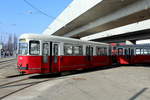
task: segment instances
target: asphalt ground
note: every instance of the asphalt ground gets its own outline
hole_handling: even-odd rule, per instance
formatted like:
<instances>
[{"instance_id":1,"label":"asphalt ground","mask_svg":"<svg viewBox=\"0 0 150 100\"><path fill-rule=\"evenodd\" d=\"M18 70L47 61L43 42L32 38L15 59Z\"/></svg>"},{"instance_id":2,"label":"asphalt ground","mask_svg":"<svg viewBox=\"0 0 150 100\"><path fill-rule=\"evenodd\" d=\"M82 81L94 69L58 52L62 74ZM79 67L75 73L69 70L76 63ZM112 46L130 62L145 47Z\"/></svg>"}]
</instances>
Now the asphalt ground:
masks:
<instances>
[{"instance_id":1,"label":"asphalt ground","mask_svg":"<svg viewBox=\"0 0 150 100\"><path fill-rule=\"evenodd\" d=\"M100 68L89 70L80 71L63 76L59 77L57 77L53 80L48 81L40 83L28 88L22 90L3 99L4 100L150 100L150 66L148 65L146 66L140 65L136 66L124 66L118 67ZM52 75L45 76L35 75L31 77L37 80L49 78L56 77Z\"/></svg>"},{"instance_id":2,"label":"asphalt ground","mask_svg":"<svg viewBox=\"0 0 150 100\"><path fill-rule=\"evenodd\" d=\"M3 58L1 59L0 60L0 79L3 78L13 75L19 74L16 68L18 68L16 66L17 62L16 58Z\"/></svg>"}]
</instances>

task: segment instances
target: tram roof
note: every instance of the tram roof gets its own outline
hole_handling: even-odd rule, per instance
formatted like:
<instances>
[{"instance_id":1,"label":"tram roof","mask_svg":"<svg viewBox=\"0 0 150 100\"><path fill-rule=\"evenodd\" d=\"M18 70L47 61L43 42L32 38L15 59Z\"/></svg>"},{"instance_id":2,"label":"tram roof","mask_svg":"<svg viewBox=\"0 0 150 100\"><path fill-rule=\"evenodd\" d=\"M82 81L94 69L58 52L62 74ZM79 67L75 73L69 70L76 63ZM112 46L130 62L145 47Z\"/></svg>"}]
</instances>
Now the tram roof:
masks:
<instances>
[{"instance_id":1,"label":"tram roof","mask_svg":"<svg viewBox=\"0 0 150 100\"><path fill-rule=\"evenodd\" d=\"M79 43L91 44L104 45L108 45L110 44L100 42L96 42L84 40L70 38L58 36L51 35L41 34L23 34L18 38L21 39L26 39L41 40L50 41L50 40L58 42L64 41L62 42L76 43L78 42Z\"/></svg>"}]
</instances>

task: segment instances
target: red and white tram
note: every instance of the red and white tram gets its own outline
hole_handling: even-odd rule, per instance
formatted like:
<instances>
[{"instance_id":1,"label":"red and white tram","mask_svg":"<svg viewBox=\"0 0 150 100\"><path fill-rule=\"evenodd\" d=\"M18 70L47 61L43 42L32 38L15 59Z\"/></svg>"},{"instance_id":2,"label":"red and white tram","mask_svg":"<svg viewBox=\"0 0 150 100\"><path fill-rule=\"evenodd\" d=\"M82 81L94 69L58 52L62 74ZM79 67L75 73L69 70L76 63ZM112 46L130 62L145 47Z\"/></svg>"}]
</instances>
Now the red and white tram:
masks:
<instances>
[{"instance_id":1,"label":"red and white tram","mask_svg":"<svg viewBox=\"0 0 150 100\"><path fill-rule=\"evenodd\" d=\"M115 49L112 50L115 51L116 55L115 53L117 61L119 64L150 64L150 45L125 45L123 46L116 46Z\"/></svg>"},{"instance_id":2,"label":"red and white tram","mask_svg":"<svg viewBox=\"0 0 150 100\"><path fill-rule=\"evenodd\" d=\"M18 65L18 70L22 73L30 74L35 73L57 73L59 72L72 70L81 69L93 67L97 67L109 65L112 65L111 54L110 45L108 44L96 42L87 41L83 41L75 39L61 37L55 36L46 35L30 34L23 34L19 39L18 58L17 67Z\"/></svg>"}]
</instances>

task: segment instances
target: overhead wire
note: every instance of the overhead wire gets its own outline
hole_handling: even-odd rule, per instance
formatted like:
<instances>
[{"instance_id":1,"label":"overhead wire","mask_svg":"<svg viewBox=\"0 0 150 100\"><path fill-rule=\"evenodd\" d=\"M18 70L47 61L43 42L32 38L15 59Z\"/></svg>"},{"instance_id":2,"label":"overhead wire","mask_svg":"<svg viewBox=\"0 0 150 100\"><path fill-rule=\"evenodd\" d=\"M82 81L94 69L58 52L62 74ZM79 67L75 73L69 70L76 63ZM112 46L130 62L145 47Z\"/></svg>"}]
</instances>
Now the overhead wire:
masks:
<instances>
[{"instance_id":1,"label":"overhead wire","mask_svg":"<svg viewBox=\"0 0 150 100\"><path fill-rule=\"evenodd\" d=\"M56 17L49 15L40 9L36 7L28 1L27 0L23 0L24 2L37 11L42 14L52 19L56 19ZM59 19L55 20L61 23L63 22L63 21ZM65 26L66 27L70 29L69 27Z\"/></svg>"},{"instance_id":2,"label":"overhead wire","mask_svg":"<svg viewBox=\"0 0 150 100\"><path fill-rule=\"evenodd\" d=\"M44 12L40 9L36 7L32 4L26 0L24 0L24 2L37 11L42 14L52 19L56 19L56 17L51 16Z\"/></svg>"}]
</instances>

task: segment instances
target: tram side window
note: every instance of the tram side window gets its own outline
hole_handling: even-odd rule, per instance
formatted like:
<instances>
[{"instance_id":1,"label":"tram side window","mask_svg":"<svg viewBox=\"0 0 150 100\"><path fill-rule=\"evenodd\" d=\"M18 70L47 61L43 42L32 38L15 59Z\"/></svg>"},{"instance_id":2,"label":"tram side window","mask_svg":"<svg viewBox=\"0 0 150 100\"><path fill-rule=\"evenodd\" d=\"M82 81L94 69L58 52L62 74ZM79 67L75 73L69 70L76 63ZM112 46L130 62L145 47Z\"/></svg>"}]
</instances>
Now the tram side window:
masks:
<instances>
[{"instance_id":1,"label":"tram side window","mask_svg":"<svg viewBox=\"0 0 150 100\"><path fill-rule=\"evenodd\" d=\"M150 48L147 49L149 50L147 50L149 55L150 55Z\"/></svg>"},{"instance_id":2,"label":"tram side window","mask_svg":"<svg viewBox=\"0 0 150 100\"><path fill-rule=\"evenodd\" d=\"M124 49L125 56L126 55L128 55L127 49Z\"/></svg>"},{"instance_id":3,"label":"tram side window","mask_svg":"<svg viewBox=\"0 0 150 100\"><path fill-rule=\"evenodd\" d=\"M141 49L141 55L145 54L144 53L144 49Z\"/></svg>"},{"instance_id":4,"label":"tram side window","mask_svg":"<svg viewBox=\"0 0 150 100\"><path fill-rule=\"evenodd\" d=\"M38 41L30 41L29 44L29 50L31 55L40 55L40 42Z\"/></svg>"},{"instance_id":5,"label":"tram side window","mask_svg":"<svg viewBox=\"0 0 150 100\"><path fill-rule=\"evenodd\" d=\"M73 52L74 50L74 55L83 55L83 50L82 46L74 46Z\"/></svg>"},{"instance_id":6,"label":"tram side window","mask_svg":"<svg viewBox=\"0 0 150 100\"><path fill-rule=\"evenodd\" d=\"M86 55L89 56L93 56L93 47L87 46L86 49Z\"/></svg>"},{"instance_id":7,"label":"tram side window","mask_svg":"<svg viewBox=\"0 0 150 100\"><path fill-rule=\"evenodd\" d=\"M96 47L96 55L99 56L103 56L107 55L107 48L105 47Z\"/></svg>"},{"instance_id":8,"label":"tram side window","mask_svg":"<svg viewBox=\"0 0 150 100\"><path fill-rule=\"evenodd\" d=\"M101 55L101 52L100 47L96 47L96 55L99 56Z\"/></svg>"},{"instance_id":9,"label":"tram side window","mask_svg":"<svg viewBox=\"0 0 150 100\"><path fill-rule=\"evenodd\" d=\"M49 53L49 48L47 47L49 47L48 44L49 43L44 43L43 46L43 55L48 55Z\"/></svg>"},{"instance_id":10,"label":"tram side window","mask_svg":"<svg viewBox=\"0 0 150 100\"><path fill-rule=\"evenodd\" d=\"M86 49L86 55L89 56L90 55L89 46L87 46Z\"/></svg>"},{"instance_id":11,"label":"tram side window","mask_svg":"<svg viewBox=\"0 0 150 100\"><path fill-rule=\"evenodd\" d=\"M139 48L137 48L136 51L136 55L140 55L141 53Z\"/></svg>"},{"instance_id":12,"label":"tram side window","mask_svg":"<svg viewBox=\"0 0 150 100\"><path fill-rule=\"evenodd\" d=\"M72 55L73 53L73 46L71 45L64 45L64 54L67 55Z\"/></svg>"},{"instance_id":13,"label":"tram side window","mask_svg":"<svg viewBox=\"0 0 150 100\"><path fill-rule=\"evenodd\" d=\"M144 54L147 55L148 53L148 49L144 49Z\"/></svg>"},{"instance_id":14,"label":"tram side window","mask_svg":"<svg viewBox=\"0 0 150 100\"><path fill-rule=\"evenodd\" d=\"M134 55L134 49L131 49L131 55Z\"/></svg>"},{"instance_id":15,"label":"tram side window","mask_svg":"<svg viewBox=\"0 0 150 100\"><path fill-rule=\"evenodd\" d=\"M100 48L100 55L103 56L104 54L104 48Z\"/></svg>"},{"instance_id":16,"label":"tram side window","mask_svg":"<svg viewBox=\"0 0 150 100\"><path fill-rule=\"evenodd\" d=\"M106 57L107 53L107 48L105 46L104 50L104 54Z\"/></svg>"},{"instance_id":17,"label":"tram side window","mask_svg":"<svg viewBox=\"0 0 150 100\"><path fill-rule=\"evenodd\" d=\"M90 47L90 56L93 56L93 47Z\"/></svg>"},{"instance_id":18,"label":"tram side window","mask_svg":"<svg viewBox=\"0 0 150 100\"><path fill-rule=\"evenodd\" d=\"M54 51L54 55L57 56L58 56L58 44L54 44L54 49L53 47Z\"/></svg>"},{"instance_id":19,"label":"tram side window","mask_svg":"<svg viewBox=\"0 0 150 100\"><path fill-rule=\"evenodd\" d=\"M53 47L54 55L54 63L57 63L58 61L58 44L54 44L54 49Z\"/></svg>"},{"instance_id":20,"label":"tram side window","mask_svg":"<svg viewBox=\"0 0 150 100\"><path fill-rule=\"evenodd\" d=\"M118 55L123 55L123 48L118 48Z\"/></svg>"},{"instance_id":21,"label":"tram side window","mask_svg":"<svg viewBox=\"0 0 150 100\"><path fill-rule=\"evenodd\" d=\"M145 50L144 48L144 53L145 55L149 55L150 53L150 48L146 48Z\"/></svg>"}]
</instances>

